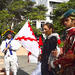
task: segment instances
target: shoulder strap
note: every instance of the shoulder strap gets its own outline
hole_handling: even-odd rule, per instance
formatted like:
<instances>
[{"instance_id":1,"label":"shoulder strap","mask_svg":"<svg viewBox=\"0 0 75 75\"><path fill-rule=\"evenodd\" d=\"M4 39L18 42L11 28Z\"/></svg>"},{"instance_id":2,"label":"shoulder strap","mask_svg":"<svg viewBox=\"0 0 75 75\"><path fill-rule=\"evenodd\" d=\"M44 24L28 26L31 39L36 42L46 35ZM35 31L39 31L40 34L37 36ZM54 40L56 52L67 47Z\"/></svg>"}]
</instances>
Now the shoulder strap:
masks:
<instances>
[{"instance_id":1,"label":"shoulder strap","mask_svg":"<svg viewBox=\"0 0 75 75\"><path fill-rule=\"evenodd\" d=\"M13 38L7 43L6 41L6 46L7 48L8 44L10 44L13 39ZM11 55L13 55L12 52L11 45L9 49Z\"/></svg>"}]
</instances>

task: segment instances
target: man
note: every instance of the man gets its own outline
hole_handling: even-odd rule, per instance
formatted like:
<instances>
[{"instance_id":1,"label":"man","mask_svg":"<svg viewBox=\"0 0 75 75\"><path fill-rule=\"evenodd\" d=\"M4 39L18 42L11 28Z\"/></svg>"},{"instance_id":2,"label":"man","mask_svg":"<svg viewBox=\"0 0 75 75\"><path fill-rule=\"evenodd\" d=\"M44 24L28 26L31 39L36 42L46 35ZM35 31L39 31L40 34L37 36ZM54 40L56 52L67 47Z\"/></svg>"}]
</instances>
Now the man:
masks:
<instances>
[{"instance_id":1,"label":"man","mask_svg":"<svg viewBox=\"0 0 75 75\"><path fill-rule=\"evenodd\" d=\"M75 27L75 10L73 9L71 9L69 10L62 15L61 17L61 21L64 26L65 24L66 29L67 28Z\"/></svg>"},{"instance_id":2,"label":"man","mask_svg":"<svg viewBox=\"0 0 75 75\"><path fill-rule=\"evenodd\" d=\"M17 75L17 69L18 65L17 61L16 50L18 50L21 46L17 40L14 40L12 35L14 34L12 30L7 30L4 35L5 35L6 39L7 40L2 41L1 48L1 50L4 54L4 61L6 73L6 75L10 75L10 68L12 70L13 74L13 75Z\"/></svg>"},{"instance_id":3,"label":"man","mask_svg":"<svg viewBox=\"0 0 75 75\"><path fill-rule=\"evenodd\" d=\"M64 47L63 47L63 56L59 58L59 60L56 60L54 63L55 65L61 64L61 67L65 68L63 69L63 73L61 71L62 75L75 75L74 71L75 72L75 68L74 67L75 67L75 65L74 65L75 63L74 62L75 62L75 10L74 9L71 9L66 12L62 15L62 17L61 17L61 21L63 25L65 25L65 26L67 30L66 30L66 38L64 42ZM66 69L64 70L64 69Z\"/></svg>"}]
</instances>

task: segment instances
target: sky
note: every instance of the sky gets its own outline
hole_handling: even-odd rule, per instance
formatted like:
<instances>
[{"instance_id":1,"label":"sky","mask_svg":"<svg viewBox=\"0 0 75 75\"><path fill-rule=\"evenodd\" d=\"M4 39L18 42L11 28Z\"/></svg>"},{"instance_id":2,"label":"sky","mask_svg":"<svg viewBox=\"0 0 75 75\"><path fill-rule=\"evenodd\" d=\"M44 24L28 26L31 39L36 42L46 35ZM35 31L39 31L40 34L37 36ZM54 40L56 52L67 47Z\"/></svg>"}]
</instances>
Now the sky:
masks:
<instances>
[{"instance_id":1,"label":"sky","mask_svg":"<svg viewBox=\"0 0 75 75\"><path fill-rule=\"evenodd\" d=\"M34 1L36 0L31 0Z\"/></svg>"}]
</instances>

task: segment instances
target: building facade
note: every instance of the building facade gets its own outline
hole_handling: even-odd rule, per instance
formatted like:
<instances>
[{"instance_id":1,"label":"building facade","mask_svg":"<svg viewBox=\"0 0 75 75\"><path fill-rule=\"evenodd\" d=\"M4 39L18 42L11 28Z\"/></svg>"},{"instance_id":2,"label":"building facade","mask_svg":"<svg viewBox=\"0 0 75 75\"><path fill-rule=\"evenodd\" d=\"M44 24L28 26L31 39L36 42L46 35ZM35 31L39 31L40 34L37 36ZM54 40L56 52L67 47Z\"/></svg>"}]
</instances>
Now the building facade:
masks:
<instances>
[{"instance_id":1,"label":"building facade","mask_svg":"<svg viewBox=\"0 0 75 75\"><path fill-rule=\"evenodd\" d=\"M42 26L45 22L49 22L52 23L53 21L50 16L52 16L53 10L54 9L56 8L56 4L64 3L70 1L68 0L35 0L36 3L35 6L39 5L43 5L42 4L46 6L48 10L46 13L46 20L34 20L36 24L36 28L41 28Z\"/></svg>"}]
</instances>

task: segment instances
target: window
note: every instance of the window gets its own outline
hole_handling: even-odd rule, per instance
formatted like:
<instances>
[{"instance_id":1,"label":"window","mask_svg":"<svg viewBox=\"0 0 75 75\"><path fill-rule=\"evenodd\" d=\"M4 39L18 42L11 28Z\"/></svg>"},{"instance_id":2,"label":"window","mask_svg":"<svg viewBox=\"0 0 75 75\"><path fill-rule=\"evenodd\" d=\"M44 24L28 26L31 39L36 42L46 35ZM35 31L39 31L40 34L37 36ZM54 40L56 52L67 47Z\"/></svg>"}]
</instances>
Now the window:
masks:
<instances>
[{"instance_id":1,"label":"window","mask_svg":"<svg viewBox=\"0 0 75 75\"><path fill-rule=\"evenodd\" d=\"M52 6L53 8L54 9L55 9L57 4L61 4L59 2L55 2L51 1L49 3L51 8Z\"/></svg>"},{"instance_id":2,"label":"window","mask_svg":"<svg viewBox=\"0 0 75 75\"><path fill-rule=\"evenodd\" d=\"M46 22L41 22L41 32L43 30L43 26L45 23Z\"/></svg>"},{"instance_id":3,"label":"window","mask_svg":"<svg viewBox=\"0 0 75 75\"><path fill-rule=\"evenodd\" d=\"M32 25L36 26L36 20L32 20Z\"/></svg>"}]
</instances>

